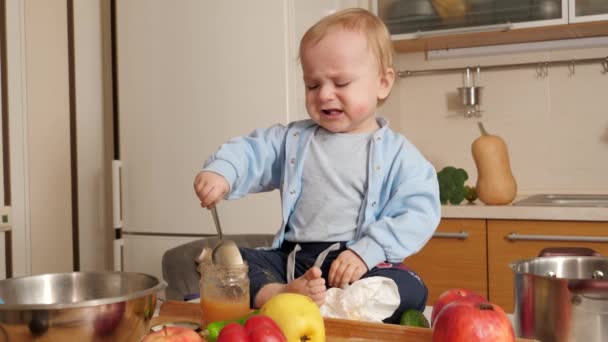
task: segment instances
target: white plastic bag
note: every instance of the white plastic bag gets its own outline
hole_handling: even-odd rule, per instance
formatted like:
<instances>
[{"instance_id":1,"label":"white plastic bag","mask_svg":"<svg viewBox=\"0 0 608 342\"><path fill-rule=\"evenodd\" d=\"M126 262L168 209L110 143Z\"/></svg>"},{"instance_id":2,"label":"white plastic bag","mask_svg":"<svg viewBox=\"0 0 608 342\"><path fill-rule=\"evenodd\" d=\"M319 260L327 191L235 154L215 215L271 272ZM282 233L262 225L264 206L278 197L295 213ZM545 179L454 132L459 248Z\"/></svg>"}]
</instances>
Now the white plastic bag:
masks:
<instances>
[{"instance_id":1,"label":"white plastic bag","mask_svg":"<svg viewBox=\"0 0 608 342\"><path fill-rule=\"evenodd\" d=\"M357 320L373 322L380 322L393 314L400 304L400 297L396 283L392 279L384 277L369 277L357 281L343 289L337 288L331 288L327 291L325 303L320 308L322 316L330 318L337 318Z\"/></svg>"}]
</instances>

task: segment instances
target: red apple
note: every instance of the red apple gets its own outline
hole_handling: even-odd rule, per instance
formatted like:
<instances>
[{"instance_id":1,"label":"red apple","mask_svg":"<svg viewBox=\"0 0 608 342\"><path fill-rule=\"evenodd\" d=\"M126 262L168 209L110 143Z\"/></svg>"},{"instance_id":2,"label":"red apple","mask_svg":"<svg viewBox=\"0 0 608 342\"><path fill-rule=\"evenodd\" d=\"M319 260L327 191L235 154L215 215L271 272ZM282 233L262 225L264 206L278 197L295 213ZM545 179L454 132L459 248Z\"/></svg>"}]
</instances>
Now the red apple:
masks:
<instances>
[{"instance_id":1,"label":"red apple","mask_svg":"<svg viewBox=\"0 0 608 342\"><path fill-rule=\"evenodd\" d=\"M455 301L445 306L437 317L433 330L433 342L442 342L446 341L455 342L515 342L515 337L513 328L509 319L503 310L498 305L486 302L476 304L473 300L465 299L463 300Z\"/></svg>"},{"instance_id":2,"label":"red apple","mask_svg":"<svg viewBox=\"0 0 608 342\"><path fill-rule=\"evenodd\" d=\"M147 334L141 342L204 342L205 340L197 333L193 330L188 328L183 327L171 326L164 326L161 330Z\"/></svg>"},{"instance_id":3,"label":"red apple","mask_svg":"<svg viewBox=\"0 0 608 342\"><path fill-rule=\"evenodd\" d=\"M446 305L454 301L459 300L465 298L469 298L478 302L486 302L487 299L471 290L459 288L444 291L438 298L434 303L431 315L431 325L434 325L437 316Z\"/></svg>"}]
</instances>

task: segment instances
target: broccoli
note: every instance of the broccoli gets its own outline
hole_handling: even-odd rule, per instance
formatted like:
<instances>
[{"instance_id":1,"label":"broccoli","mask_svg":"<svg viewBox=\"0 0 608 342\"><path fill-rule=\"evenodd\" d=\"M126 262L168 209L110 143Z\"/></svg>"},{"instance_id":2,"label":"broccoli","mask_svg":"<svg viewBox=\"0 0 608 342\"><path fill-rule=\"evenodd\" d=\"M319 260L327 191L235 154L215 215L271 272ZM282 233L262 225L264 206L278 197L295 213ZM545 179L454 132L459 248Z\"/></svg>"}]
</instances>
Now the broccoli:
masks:
<instances>
[{"instance_id":1,"label":"broccoli","mask_svg":"<svg viewBox=\"0 0 608 342\"><path fill-rule=\"evenodd\" d=\"M468 178L468 174L464 169L447 166L437 173L440 195L440 200L442 204L447 204L448 200L452 204L460 204L464 199L466 194L464 184Z\"/></svg>"}]
</instances>

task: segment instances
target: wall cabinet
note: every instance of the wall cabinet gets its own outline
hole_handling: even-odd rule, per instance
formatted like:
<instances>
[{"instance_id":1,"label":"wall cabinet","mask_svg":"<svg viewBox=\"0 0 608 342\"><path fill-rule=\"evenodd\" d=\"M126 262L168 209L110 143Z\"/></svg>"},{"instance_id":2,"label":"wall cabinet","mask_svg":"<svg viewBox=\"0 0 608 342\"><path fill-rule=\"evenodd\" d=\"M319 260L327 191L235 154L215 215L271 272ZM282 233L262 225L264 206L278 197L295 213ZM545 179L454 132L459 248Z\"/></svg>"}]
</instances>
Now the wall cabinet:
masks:
<instances>
[{"instance_id":1,"label":"wall cabinet","mask_svg":"<svg viewBox=\"0 0 608 342\"><path fill-rule=\"evenodd\" d=\"M485 296L491 301L499 305L507 312L513 312L514 294L514 276L509 264L516 261L536 257L542 249L549 247L585 247L593 249L603 255L608 255L608 222L548 221L534 220L454 219L442 219L435 235L419 253L405 259L404 263L414 269L421 277L429 289L428 305L432 305L443 291L453 288L467 288Z\"/></svg>"},{"instance_id":2,"label":"wall cabinet","mask_svg":"<svg viewBox=\"0 0 608 342\"><path fill-rule=\"evenodd\" d=\"M596 21L608 20L608 1L602 0L568 0L569 6L569 22L572 23Z\"/></svg>"},{"instance_id":3,"label":"wall cabinet","mask_svg":"<svg viewBox=\"0 0 608 342\"><path fill-rule=\"evenodd\" d=\"M404 263L419 274L429 289L427 305L432 305L436 299L443 291L453 288L468 288L487 296L487 266L486 257L487 253L486 240L486 220L474 219L443 219L440 224L434 236L420 252L406 259Z\"/></svg>"},{"instance_id":4,"label":"wall cabinet","mask_svg":"<svg viewBox=\"0 0 608 342\"><path fill-rule=\"evenodd\" d=\"M503 44L598 36L608 35L608 4L602 0L415 0L409 1L387 0L378 0L373 2L373 10L383 19L390 31L397 51L406 52Z\"/></svg>"}]
</instances>

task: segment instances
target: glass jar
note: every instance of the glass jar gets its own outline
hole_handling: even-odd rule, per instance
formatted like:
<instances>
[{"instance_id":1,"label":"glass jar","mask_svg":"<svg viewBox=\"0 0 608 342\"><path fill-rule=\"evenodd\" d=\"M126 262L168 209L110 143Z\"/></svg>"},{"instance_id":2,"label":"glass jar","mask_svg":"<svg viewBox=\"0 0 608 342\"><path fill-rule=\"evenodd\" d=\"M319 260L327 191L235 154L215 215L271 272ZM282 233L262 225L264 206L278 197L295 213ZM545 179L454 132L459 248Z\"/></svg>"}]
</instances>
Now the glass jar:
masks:
<instances>
[{"instance_id":1,"label":"glass jar","mask_svg":"<svg viewBox=\"0 0 608 342\"><path fill-rule=\"evenodd\" d=\"M247 263L231 265L217 265L206 263L200 263L199 270L201 275L200 288L201 327L205 327L209 323L217 321L238 319L250 312L250 296L248 270Z\"/></svg>"}]
</instances>

